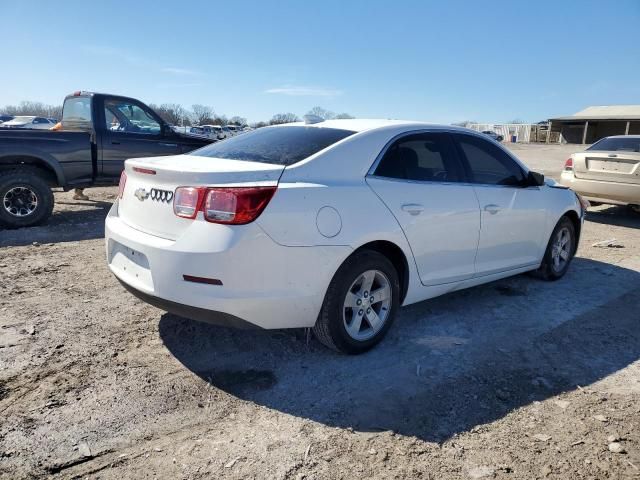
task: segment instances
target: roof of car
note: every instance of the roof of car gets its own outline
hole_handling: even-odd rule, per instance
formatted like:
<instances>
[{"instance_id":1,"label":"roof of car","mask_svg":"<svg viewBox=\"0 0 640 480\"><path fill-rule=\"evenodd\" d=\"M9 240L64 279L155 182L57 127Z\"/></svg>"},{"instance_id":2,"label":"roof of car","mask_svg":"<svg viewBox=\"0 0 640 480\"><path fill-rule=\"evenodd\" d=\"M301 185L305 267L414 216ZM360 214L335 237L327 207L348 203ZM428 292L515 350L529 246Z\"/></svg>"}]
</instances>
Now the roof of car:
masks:
<instances>
[{"instance_id":1,"label":"roof of car","mask_svg":"<svg viewBox=\"0 0 640 480\"><path fill-rule=\"evenodd\" d=\"M464 131L468 131L468 129L447 125L441 125L432 123L401 120L377 119L333 119L320 122L308 124L304 122L299 122L283 124L283 126L290 125L323 128L331 128L349 130L356 132L360 132L388 127L402 127L425 128L442 128L459 130Z\"/></svg>"}]
</instances>

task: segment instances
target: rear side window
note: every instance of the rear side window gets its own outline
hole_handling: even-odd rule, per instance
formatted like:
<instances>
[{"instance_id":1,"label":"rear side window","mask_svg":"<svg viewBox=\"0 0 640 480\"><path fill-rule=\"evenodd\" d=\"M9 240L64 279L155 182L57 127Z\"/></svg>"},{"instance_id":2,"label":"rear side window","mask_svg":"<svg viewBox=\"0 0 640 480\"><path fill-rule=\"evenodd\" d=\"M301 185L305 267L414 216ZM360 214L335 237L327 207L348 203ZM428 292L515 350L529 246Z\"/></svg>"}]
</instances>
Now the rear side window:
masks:
<instances>
[{"instance_id":1,"label":"rear side window","mask_svg":"<svg viewBox=\"0 0 640 480\"><path fill-rule=\"evenodd\" d=\"M291 126L287 127L261 128L240 136L235 136L224 141L207 146L191 153L191 155L260 162L288 166L296 163L355 133L347 130L317 127Z\"/></svg>"},{"instance_id":2,"label":"rear side window","mask_svg":"<svg viewBox=\"0 0 640 480\"><path fill-rule=\"evenodd\" d=\"M587 149L589 151L617 151L640 152L640 137L629 137L625 138L605 138L599 141Z\"/></svg>"},{"instance_id":3,"label":"rear side window","mask_svg":"<svg viewBox=\"0 0 640 480\"><path fill-rule=\"evenodd\" d=\"M91 123L92 121L91 106L91 99L88 97L70 97L65 100L62 119L63 122L82 122Z\"/></svg>"},{"instance_id":4,"label":"rear side window","mask_svg":"<svg viewBox=\"0 0 640 480\"><path fill-rule=\"evenodd\" d=\"M463 180L463 174L457 158L453 144L447 134L435 133L422 133L408 135L398 140L391 145L380 162L374 174L385 177L417 181L448 182L459 182Z\"/></svg>"},{"instance_id":5,"label":"rear side window","mask_svg":"<svg viewBox=\"0 0 640 480\"><path fill-rule=\"evenodd\" d=\"M517 163L498 146L491 141L478 137L470 135L455 134L455 137L468 164L470 171L472 182L480 184L512 186L522 186L524 179L524 172Z\"/></svg>"}]
</instances>

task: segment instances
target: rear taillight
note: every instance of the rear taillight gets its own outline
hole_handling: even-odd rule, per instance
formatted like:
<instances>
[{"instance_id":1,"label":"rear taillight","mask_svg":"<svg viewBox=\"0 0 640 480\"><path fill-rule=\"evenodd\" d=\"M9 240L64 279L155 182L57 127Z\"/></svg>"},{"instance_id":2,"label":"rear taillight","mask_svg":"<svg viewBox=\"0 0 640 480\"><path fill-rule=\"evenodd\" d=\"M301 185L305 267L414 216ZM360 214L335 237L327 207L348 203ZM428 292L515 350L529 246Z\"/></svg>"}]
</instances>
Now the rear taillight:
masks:
<instances>
[{"instance_id":1,"label":"rear taillight","mask_svg":"<svg viewBox=\"0 0 640 480\"><path fill-rule=\"evenodd\" d=\"M176 215L185 218L195 218L198 212L202 211L206 220L213 223L241 225L254 221L263 211L278 187L180 187L175 191L174 202L174 211Z\"/></svg>"},{"instance_id":2,"label":"rear taillight","mask_svg":"<svg viewBox=\"0 0 640 480\"><path fill-rule=\"evenodd\" d=\"M568 158L565 163L564 170L570 171L573 170L573 160L572 158Z\"/></svg>"},{"instance_id":3,"label":"rear taillight","mask_svg":"<svg viewBox=\"0 0 640 480\"><path fill-rule=\"evenodd\" d=\"M127 177L126 172L123 170L120 177L119 186L118 198L121 199L123 198L124 191L126 183Z\"/></svg>"},{"instance_id":4,"label":"rear taillight","mask_svg":"<svg viewBox=\"0 0 640 480\"><path fill-rule=\"evenodd\" d=\"M227 188L211 188L207 189L203 208L205 219L210 222L228 224L246 224L255 220L262 212L276 191L276 187L231 187Z\"/></svg>"},{"instance_id":5,"label":"rear taillight","mask_svg":"<svg viewBox=\"0 0 640 480\"><path fill-rule=\"evenodd\" d=\"M191 219L195 218L201 204L201 199L204 191L200 188L192 187L180 187L176 189L174 197L174 212L177 216Z\"/></svg>"}]
</instances>

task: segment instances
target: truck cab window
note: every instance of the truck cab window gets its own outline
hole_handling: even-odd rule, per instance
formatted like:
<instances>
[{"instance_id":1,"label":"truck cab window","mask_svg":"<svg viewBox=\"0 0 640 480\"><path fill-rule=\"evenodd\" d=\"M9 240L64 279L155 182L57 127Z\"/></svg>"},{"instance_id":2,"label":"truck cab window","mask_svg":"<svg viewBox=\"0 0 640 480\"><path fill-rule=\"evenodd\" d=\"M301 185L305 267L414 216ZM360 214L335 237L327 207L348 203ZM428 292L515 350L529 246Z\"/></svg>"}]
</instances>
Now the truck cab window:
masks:
<instances>
[{"instance_id":1,"label":"truck cab window","mask_svg":"<svg viewBox=\"0 0 640 480\"><path fill-rule=\"evenodd\" d=\"M161 132L161 125L150 114L138 105L131 103L114 100L106 100L104 104L105 106L105 129L118 132L142 134L157 135Z\"/></svg>"}]
</instances>

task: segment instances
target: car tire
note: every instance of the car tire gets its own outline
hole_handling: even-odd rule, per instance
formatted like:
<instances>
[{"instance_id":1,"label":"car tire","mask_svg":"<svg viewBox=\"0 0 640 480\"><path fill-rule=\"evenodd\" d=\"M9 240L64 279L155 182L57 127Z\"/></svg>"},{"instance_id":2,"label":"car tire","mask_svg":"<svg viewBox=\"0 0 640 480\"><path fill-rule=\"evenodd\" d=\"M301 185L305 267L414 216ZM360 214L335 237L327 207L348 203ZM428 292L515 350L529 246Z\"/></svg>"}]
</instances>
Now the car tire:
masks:
<instances>
[{"instance_id":1,"label":"car tire","mask_svg":"<svg viewBox=\"0 0 640 480\"><path fill-rule=\"evenodd\" d=\"M637 214L640 214L640 205L632 204L633 205L629 205L630 209Z\"/></svg>"},{"instance_id":2,"label":"car tire","mask_svg":"<svg viewBox=\"0 0 640 480\"><path fill-rule=\"evenodd\" d=\"M326 346L341 353L352 354L360 354L372 348L384 338L395 318L400 302L400 286L399 277L396 269L389 259L380 253L372 250L362 250L349 257L340 267L334 276L328 288L320 313L313 331L317 339Z\"/></svg>"},{"instance_id":3,"label":"car tire","mask_svg":"<svg viewBox=\"0 0 640 480\"><path fill-rule=\"evenodd\" d=\"M6 171L0 175L0 224L6 228L23 228L42 224L50 217L54 204L54 199L52 191L46 181L36 169L24 167Z\"/></svg>"},{"instance_id":4,"label":"car tire","mask_svg":"<svg viewBox=\"0 0 640 480\"><path fill-rule=\"evenodd\" d=\"M543 280L552 281L558 280L564 276L575 254L577 245L575 228L573 223L567 216L563 216L558 222L552 233L547 246L543 260L539 268L531 273L535 276Z\"/></svg>"}]
</instances>

